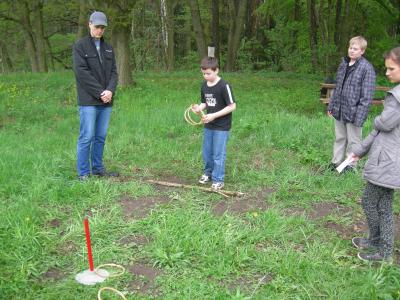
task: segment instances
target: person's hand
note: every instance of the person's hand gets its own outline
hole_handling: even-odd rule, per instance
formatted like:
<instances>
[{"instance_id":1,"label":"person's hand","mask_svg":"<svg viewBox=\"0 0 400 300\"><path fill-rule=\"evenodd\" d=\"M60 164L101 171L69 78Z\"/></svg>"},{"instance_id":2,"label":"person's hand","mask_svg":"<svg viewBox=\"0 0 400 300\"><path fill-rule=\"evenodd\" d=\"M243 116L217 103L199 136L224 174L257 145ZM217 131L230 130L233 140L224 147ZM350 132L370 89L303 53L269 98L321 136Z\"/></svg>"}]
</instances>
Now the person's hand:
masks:
<instances>
[{"instance_id":1,"label":"person's hand","mask_svg":"<svg viewBox=\"0 0 400 300\"><path fill-rule=\"evenodd\" d=\"M112 101L112 97L113 93L112 92L108 90L104 90L100 96L101 96L101 100L105 103L110 103Z\"/></svg>"},{"instance_id":2,"label":"person's hand","mask_svg":"<svg viewBox=\"0 0 400 300\"><path fill-rule=\"evenodd\" d=\"M327 115L328 117L332 117L332 112L331 111L327 111Z\"/></svg>"},{"instance_id":3,"label":"person's hand","mask_svg":"<svg viewBox=\"0 0 400 300\"><path fill-rule=\"evenodd\" d=\"M360 158L360 157L356 155L353 153L351 153L350 156L351 156L353 161L356 162L361 159Z\"/></svg>"},{"instance_id":4,"label":"person's hand","mask_svg":"<svg viewBox=\"0 0 400 300\"><path fill-rule=\"evenodd\" d=\"M197 113L197 114L201 112L200 106L197 104L193 104L192 106L192 110L196 113Z\"/></svg>"},{"instance_id":5,"label":"person's hand","mask_svg":"<svg viewBox=\"0 0 400 300\"><path fill-rule=\"evenodd\" d=\"M208 115L204 115L202 119L203 123L208 123L213 121L214 119L215 121L215 114L206 114Z\"/></svg>"}]
</instances>

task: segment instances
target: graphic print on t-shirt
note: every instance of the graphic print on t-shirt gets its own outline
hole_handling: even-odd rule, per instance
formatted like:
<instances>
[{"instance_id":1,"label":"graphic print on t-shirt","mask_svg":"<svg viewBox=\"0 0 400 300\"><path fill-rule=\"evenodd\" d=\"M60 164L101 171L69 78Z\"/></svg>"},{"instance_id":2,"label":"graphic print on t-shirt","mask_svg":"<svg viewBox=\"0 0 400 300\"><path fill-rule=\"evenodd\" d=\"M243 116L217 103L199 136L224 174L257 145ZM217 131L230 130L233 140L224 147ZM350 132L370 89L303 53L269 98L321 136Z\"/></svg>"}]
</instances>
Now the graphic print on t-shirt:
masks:
<instances>
[{"instance_id":1,"label":"graphic print on t-shirt","mask_svg":"<svg viewBox=\"0 0 400 300\"><path fill-rule=\"evenodd\" d=\"M216 98L212 95L214 94L205 94L205 99L208 107L209 106L214 107L216 104Z\"/></svg>"}]
</instances>

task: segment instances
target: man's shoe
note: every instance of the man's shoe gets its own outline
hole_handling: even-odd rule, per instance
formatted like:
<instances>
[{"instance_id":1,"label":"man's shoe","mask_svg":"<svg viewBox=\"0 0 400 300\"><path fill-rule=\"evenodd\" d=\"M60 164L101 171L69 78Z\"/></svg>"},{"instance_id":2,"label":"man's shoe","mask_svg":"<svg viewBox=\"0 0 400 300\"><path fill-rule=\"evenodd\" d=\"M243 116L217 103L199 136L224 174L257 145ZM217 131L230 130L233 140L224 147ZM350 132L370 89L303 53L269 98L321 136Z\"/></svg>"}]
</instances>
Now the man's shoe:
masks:
<instances>
[{"instance_id":1,"label":"man's shoe","mask_svg":"<svg viewBox=\"0 0 400 300\"><path fill-rule=\"evenodd\" d=\"M89 180L89 175L80 175L82 176L78 176L78 180L82 182Z\"/></svg>"},{"instance_id":2,"label":"man's shoe","mask_svg":"<svg viewBox=\"0 0 400 300\"><path fill-rule=\"evenodd\" d=\"M342 174L349 173L356 173L356 170L354 166L349 165L347 166L343 169Z\"/></svg>"},{"instance_id":3,"label":"man's shoe","mask_svg":"<svg viewBox=\"0 0 400 300\"><path fill-rule=\"evenodd\" d=\"M372 245L371 245L368 239L359 237L353 237L352 240L352 244L357 248L359 249L363 249L376 248Z\"/></svg>"},{"instance_id":4,"label":"man's shoe","mask_svg":"<svg viewBox=\"0 0 400 300\"><path fill-rule=\"evenodd\" d=\"M211 187L213 190L220 190L224 187L224 183L222 182L216 182L218 183L213 183Z\"/></svg>"},{"instance_id":5,"label":"man's shoe","mask_svg":"<svg viewBox=\"0 0 400 300\"><path fill-rule=\"evenodd\" d=\"M386 258L379 253L380 252L372 253L361 253L359 252L357 256L358 256L358 258L364 261L373 262L386 262L390 263L391 262L391 258L390 257L386 257Z\"/></svg>"},{"instance_id":6,"label":"man's shoe","mask_svg":"<svg viewBox=\"0 0 400 300\"><path fill-rule=\"evenodd\" d=\"M117 172L108 172L104 170L96 173L93 173L94 176L103 177L119 177L120 174Z\"/></svg>"},{"instance_id":7,"label":"man's shoe","mask_svg":"<svg viewBox=\"0 0 400 300\"><path fill-rule=\"evenodd\" d=\"M203 174L199 180L198 182L201 184L205 184L209 182L210 182L211 178L210 180L210 176L208 176L204 174Z\"/></svg>"}]
</instances>

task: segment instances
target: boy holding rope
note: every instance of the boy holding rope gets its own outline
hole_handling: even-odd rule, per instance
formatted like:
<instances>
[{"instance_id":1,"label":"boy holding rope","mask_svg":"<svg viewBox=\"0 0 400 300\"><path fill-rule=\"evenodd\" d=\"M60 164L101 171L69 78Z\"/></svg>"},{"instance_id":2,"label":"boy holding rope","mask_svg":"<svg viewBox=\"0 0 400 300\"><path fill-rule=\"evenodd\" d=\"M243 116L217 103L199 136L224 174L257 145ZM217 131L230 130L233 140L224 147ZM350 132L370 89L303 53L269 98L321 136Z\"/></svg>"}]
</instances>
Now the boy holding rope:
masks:
<instances>
[{"instance_id":1,"label":"boy holding rope","mask_svg":"<svg viewBox=\"0 0 400 300\"><path fill-rule=\"evenodd\" d=\"M218 59L210 55L201 61L201 70L205 80L202 85L201 90L201 104L195 104L192 108L194 112L199 113L206 109L207 113L202 118L202 122L205 124L203 144L202 148L204 165L204 172L198 183L205 184L212 181L212 189L219 190L224 187L225 164L226 156L226 147L228 140L231 127L232 117L232 113L236 108L236 104L229 84L218 76L219 68Z\"/></svg>"}]
</instances>

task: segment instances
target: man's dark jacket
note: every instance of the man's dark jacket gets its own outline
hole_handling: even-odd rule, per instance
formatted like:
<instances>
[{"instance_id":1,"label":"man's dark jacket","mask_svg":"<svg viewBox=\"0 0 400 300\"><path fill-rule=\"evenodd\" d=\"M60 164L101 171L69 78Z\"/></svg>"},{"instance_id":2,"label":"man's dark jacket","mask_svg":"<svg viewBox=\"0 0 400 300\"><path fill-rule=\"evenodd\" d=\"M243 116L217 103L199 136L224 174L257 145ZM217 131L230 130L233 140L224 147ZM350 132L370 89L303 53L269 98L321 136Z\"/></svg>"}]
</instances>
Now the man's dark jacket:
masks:
<instances>
[{"instance_id":1,"label":"man's dark jacket","mask_svg":"<svg viewBox=\"0 0 400 300\"><path fill-rule=\"evenodd\" d=\"M347 78L345 78L346 72L349 62L349 58L343 59L342 63L339 66L336 76L336 86L332 97L328 107L328 111L331 111L334 118L340 121L348 123L352 123L357 127L362 127L368 115L370 104L371 106L375 88L375 81L376 75L373 67L364 57L360 57L350 70Z\"/></svg>"},{"instance_id":2,"label":"man's dark jacket","mask_svg":"<svg viewBox=\"0 0 400 300\"><path fill-rule=\"evenodd\" d=\"M100 59L95 45L94 40L90 35L81 39L74 44L73 51L73 68L75 73L78 97L78 105L86 106L97 105L112 105L113 101L108 104L104 104L100 97L101 93L105 90L108 90L112 92L114 96L118 81L118 77L114 52L112 46L105 42L102 37L100 41L100 47L101 59Z\"/></svg>"}]
</instances>

